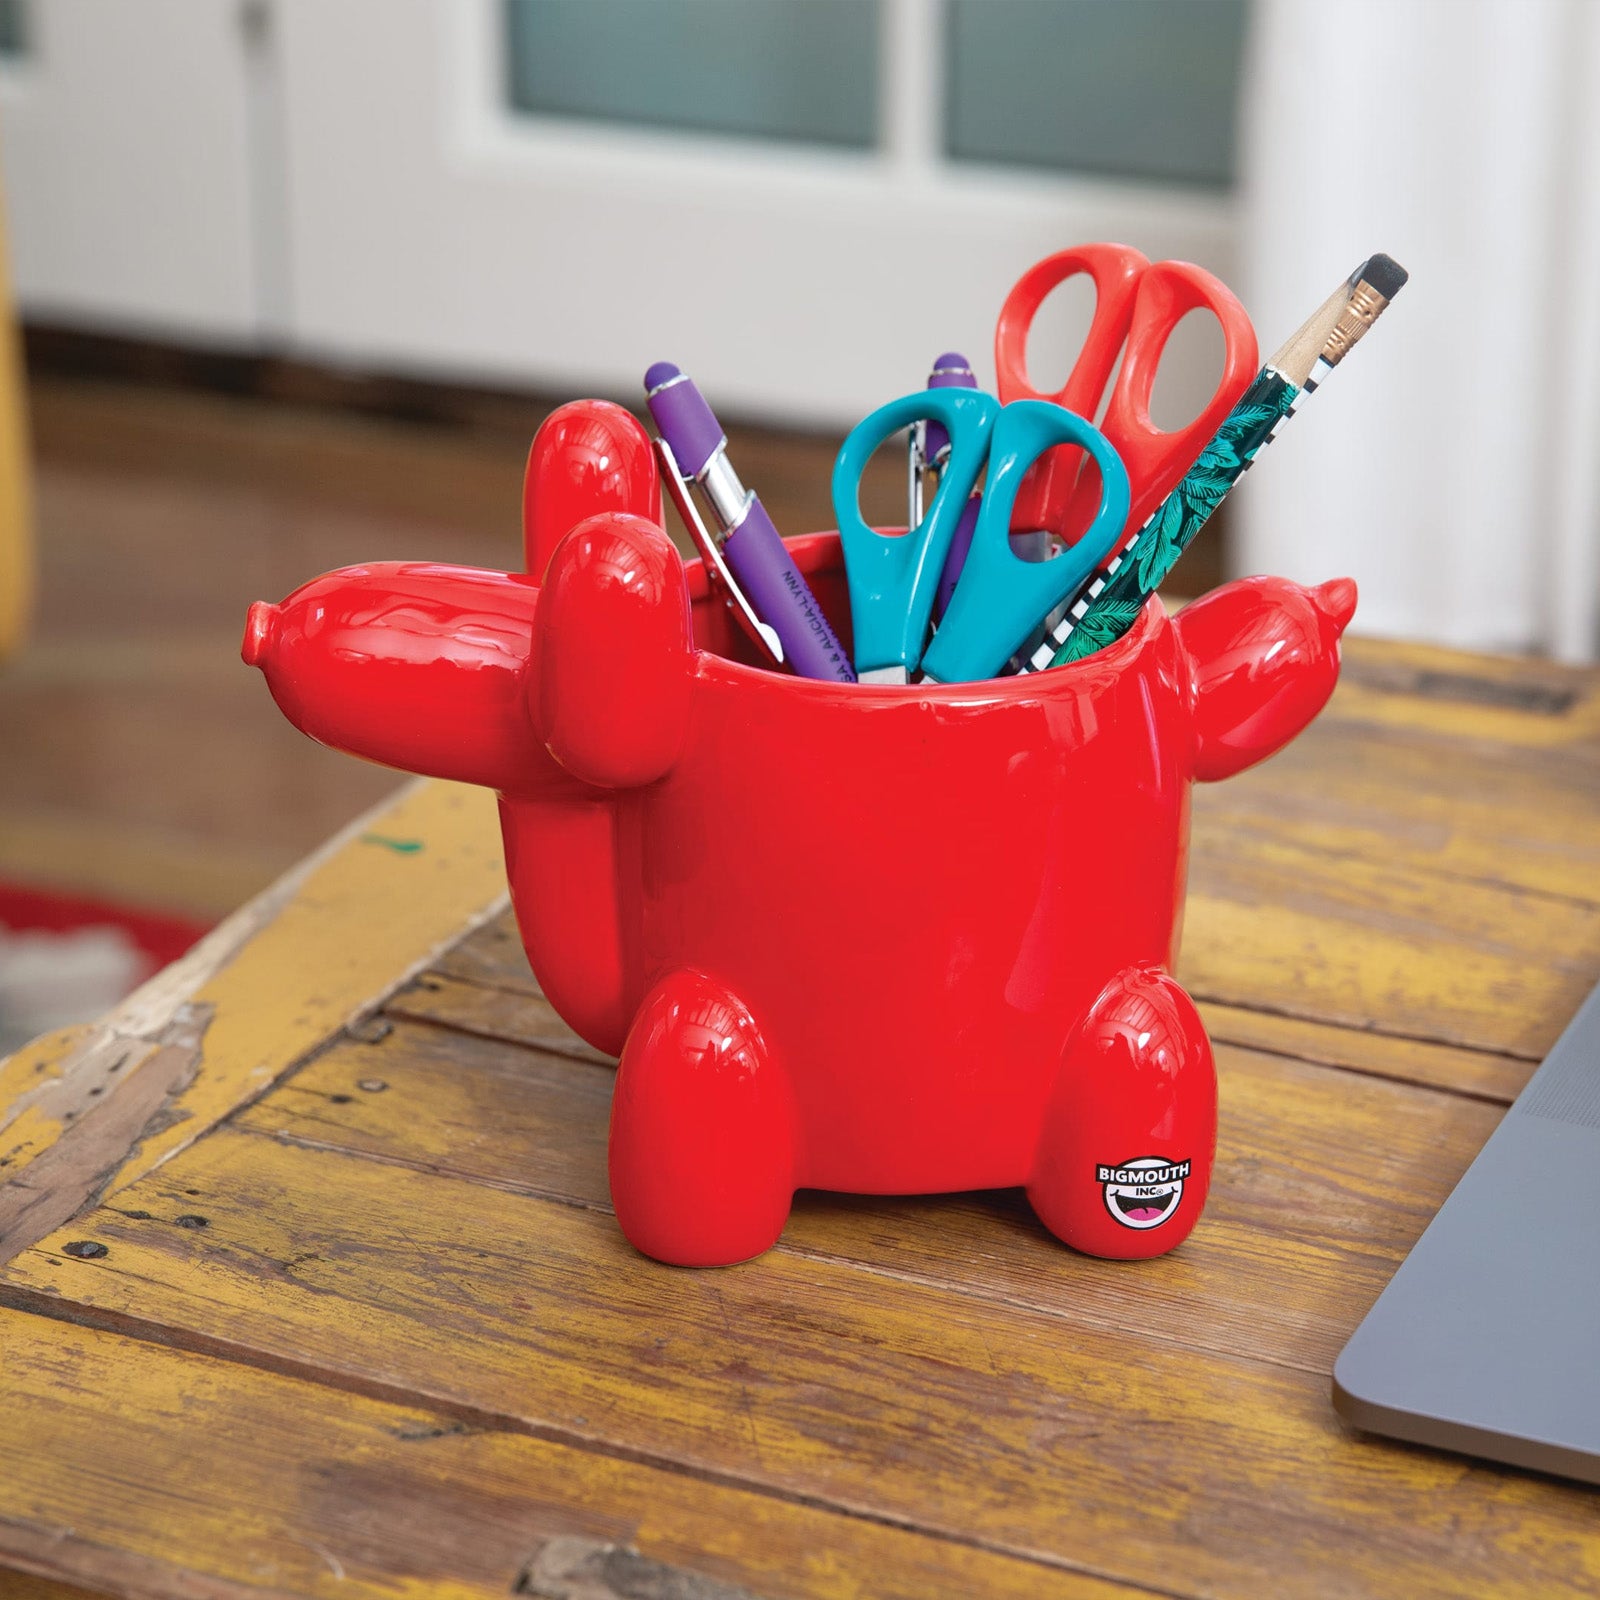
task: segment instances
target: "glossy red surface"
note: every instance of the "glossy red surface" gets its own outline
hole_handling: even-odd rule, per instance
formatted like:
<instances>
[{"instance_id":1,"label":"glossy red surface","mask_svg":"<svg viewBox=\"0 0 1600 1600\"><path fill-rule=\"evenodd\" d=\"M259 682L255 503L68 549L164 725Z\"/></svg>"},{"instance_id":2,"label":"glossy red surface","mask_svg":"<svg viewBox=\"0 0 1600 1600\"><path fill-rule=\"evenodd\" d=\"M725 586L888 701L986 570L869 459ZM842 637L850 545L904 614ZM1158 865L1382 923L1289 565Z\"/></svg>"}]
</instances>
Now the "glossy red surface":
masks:
<instances>
[{"instance_id":1,"label":"glossy red surface","mask_svg":"<svg viewBox=\"0 0 1600 1600\"><path fill-rule=\"evenodd\" d=\"M596 786L619 789L651 784L672 770L687 737L694 659L689 598L681 557L657 526L624 514L602 514L582 521L558 546L545 573L530 690L535 723L552 755L571 773Z\"/></svg>"},{"instance_id":2,"label":"glossy red surface","mask_svg":"<svg viewBox=\"0 0 1600 1600\"><path fill-rule=\"evenodd\" d=\"M257 601L248 614L242 658L265 671L275 699L290 721L320 742L402 770L503 788L526 783L531 772L560 775L525 714L524 689L539 591L527 577L439 564L407 562L370 564L337 570L304 585L276 607Z\"/></svg>"},{"instance_id":3,"label":"glossy red surface","mask_svg":"<svg viewBox=\"0 0 1600 1600\"><path fill-rule=\"evenodd\" d=\"M1357 599L1356 584L1344 577L1309 590L1283 579L1263 576L1238 580L1187 606L1175 621L1193 663L1197 692L1195 777L1211 782L1233 775L1269 755L1285 742L1283 729L1301 727L1323 707L1335 686L1339 665L1338 639L1353 615Z\"/></svg>"},{"instance_id":4,"label":"glossy red surface","mask_svg":"<svg viewBox=\"0 0 1600 1600\"><path fill-rule=\"evenodd\" d=\"M711 652L745 648L695 563L686 574L661 530L638 515L608 511L581 520L554 550L541 591L525 579L439 567L365 567L327 576L251 619L245 648L289 716L323 741L406 768L492 784L501 791L510 885L530 959L552 1004L587 1039L622 1058L612 1118L611 1183L620 1224L636 1246L667 1261L701 1265L745 1258L774 1242L796 1186L893 1193L1024 1184L1045 1223L1068 1243L1102 1256L1154 1256L1185 1238L1205 1201L1215 1134L1215 1081L1209 1045L1191 1002L1168 976L1184 888L1190 780L1235 771L1292 738L1331 692L1353 585L1310 591L1272 579L1229 585L1172 621L1153 600L1128 636L1082 663L1025 677L949 686L841 685L786 676ZM837 537L816 534L791 546L825 608L843 605ZM559 450L540 469L566 478Z\"/></svg>"},{"instance_id":5,"label":"glossy red surface","mask_svg":"<svg viewBox=\"0 0 1600 1600\"><path fill-rule=\"evenodd\" d=\"M581 400L562 406L545 419L530 448L523 484L524 571L540 579L557 544L580 520L607 511L625 512L662 524L662 493L650 440L640 422L622 407L605 401Z\"/></svg>"}]
</instances>

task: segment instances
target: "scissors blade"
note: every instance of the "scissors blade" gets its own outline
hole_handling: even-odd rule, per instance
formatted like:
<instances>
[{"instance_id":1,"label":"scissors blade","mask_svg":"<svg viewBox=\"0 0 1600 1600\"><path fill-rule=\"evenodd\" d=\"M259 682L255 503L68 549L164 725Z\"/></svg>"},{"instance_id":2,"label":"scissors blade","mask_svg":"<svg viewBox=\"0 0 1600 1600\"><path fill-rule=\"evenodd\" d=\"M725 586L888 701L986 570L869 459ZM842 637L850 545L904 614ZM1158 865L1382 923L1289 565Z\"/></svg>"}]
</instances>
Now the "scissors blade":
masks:
<instances>
[{"instance_id":1,"label":"scissors blade","mask_svg":"<svg viewBox=\"0 0 1600 1600\"><path fill-rule=\"evenodd\" d=\"M985 492L966 564L939 629L921 659L922 670L929 678L943 682L970 681L993 676L1053 608L1074 593L1097 561L1103 559L1123 529L1129 498L1127 474L1105 435L1079 416L1046 401L1019 401L1001 410L992 435ZM1048 449L1065 444L1088 450L1096 463L1103 491L1096 517L1077 545L1050 560L1030 563L1016 555L1008 535L1013 502L1029 469Z\"/></svg>"}]
</instances>

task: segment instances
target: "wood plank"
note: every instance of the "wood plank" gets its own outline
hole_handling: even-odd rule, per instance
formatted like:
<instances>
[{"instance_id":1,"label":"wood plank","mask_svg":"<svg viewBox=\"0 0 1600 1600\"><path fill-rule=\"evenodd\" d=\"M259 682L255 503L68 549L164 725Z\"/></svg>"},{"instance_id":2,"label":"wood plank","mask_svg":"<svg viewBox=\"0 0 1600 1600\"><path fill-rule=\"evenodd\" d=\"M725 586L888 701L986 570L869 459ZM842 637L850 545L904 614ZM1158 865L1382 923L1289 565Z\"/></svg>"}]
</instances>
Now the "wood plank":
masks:
<instances>
[{"instance_id":1,"label":"wood plank","mask_svg":"<svg viewBox=\"0 0 1600 1600\"><path fill-rule=\"evenodd\" d=\"M363 1030L369 1037L340 1039L234 1120L240 1129L388 1160L430 1172L460 1176L530 1194L609 1209L606 1170L607 1133L614 1075L611 1069L392 1016L386 1009L383 1020Z\"/></svg>"},{"instance_id":2,"label":"wood plank","mask_svg":"<svg viewBox=\"0 0 1600 1600\"><path fill-rule=\"evenodd\" d=\"M1070 1255L1042 1228L1018 1192L905 1198L803 1195L784 1235L783 1248L1023 1306L1071 1321L1133 1332L1150 1331L1153 1302L1165 1310L1156 1335L1224 1355L1238 1351L1304 1371L1327 1374L1338 1351L1499 1119L1494 1107L1235 1050L1220 1052L1221 1124L1213 1190L1205 1219L1182 1250L1131 1272L1124 1266ZM338 1149L609 1212L606 1153L611 1072L402 1021L375 1043L339 1043L238 1119L240 1127L311 1145Z\"/></svg>"},{"instance_id":3,"label":"wood plank","mask_svg":"<svg viewBox=\"0 0 1600 1600\"><path fill-rule=\"evenodd\" d=\"M0 1594L7 1600L95 1600L104 1594L104 1590L92 1591L79 1586L62 1583L12 1570L0 1570Z\"/></svg>"},{"instance_id":4,"label":"wood plank","mask_svg":"<svg viewBox=\"0 0 1600 1600\"><path fill-rule=\"evenodd\" d=\"M1600 671L1528 657L1494 656L1405 641L1346 637L1340 685L1325 715L1361 724L1527 750L1554 749L1592 744L1600 733Z\"/></svg>"},{"instance_id":5,"label":"wood plank","mask_svg":"<svg viewBox=\"0 0 1600 1600\"><path fill-rule=\"evenodd\" d=\"M1360 854L1329 853L1299 838L1255 832L1243 836L1196 829L1193 843L1186 926L1177 977L1200 999L1536 1060L1544 1055L1600 975L1600 907L1495 884L1468 883Z\"/></svg>"},{"instance_id":6,"label":"wood plank","mask_svg":"<svg viewBox=\"0 0 1600 1600\"><path fill-rule=\"evenodd\" d=\"M429 969L431 974L445 976L471 983L539 996L542 992L530 968L517 926L514 910L508 906L446 950Z\"/></svg>"},{"instance_id":7,"label":"wood plank","mask_svg":"<svg viewBox=\"0 0 1600 1600\"><path fill-rule=\"evenodd\" d=\"M1600 903L1600 746L1583 743L1552 750L1517 750L1498 744L1452 740L1434 733L1366 726L1326 715L1270 761L1225 783L1199 786L1194 793L1196 830L1276 830L1330 850L1404 863L1471 882L1495 883Z\"/></svg>"},{"instance_id":8,"label":"wood plank","mask_svg":"<svg viewBox=\"0 0 1600 1600\"><path fill-rule=\"evenodd\" d=\"M197 485L184 464L151 451L122 471L46 464L39 477L41 584L37 627L27 650L7 664L0 717L0 861L38 873L65 871L64 882L110 897L132 894L137 902L192 909L218 920L288 870L354 817L390 796L403 777L318 746L286 722L257 674L237 660L245 609L254 598L278 598L325 568L373 556L506 564L517 551L515 498L504 506L505 539L470 538L451 525L337 508L301 473L263 491L219 470L214 485ZM78 448L92 450L115 426L115 407L76 416ZM258 413L236 422L239 433L271 433L272 421ZM288 475L295 448L287 442L280 456Z\"/></svg>"},{"instance_id":9,"label":"wood plank","mask_svg":"<svg viewBox=\"0 0 1600 1600\"><path fill-rule=\"evenodd\" d=\"M46 1233L56 1222L147 1172L267 1086L309 1049L384 994L495 905L504 878L492 796L463 786L417 782L351 827L128 999L100 1024L46 1035L0 1064L0 1259ZM329 908L360 907L358 937Z\"/></svg>"},{"instance_id":10,"label":"wood plank","mask_svg":"<svg viewBox=\"0 0 1600 1600\"><path fill-rule=\"evenodd\" d=\"M1108 1330L783 1250L736 1270L689 1273L643 1260L624 1246L609 1217L593 1211L222 1128L88 1219L19 1258L5 1274L5 1297L327 1378L358 1390L454 1409L463 1417L897 1521L1162 1590L1212 1595L1577 1594L1600 1584L1600 1544L1587 1491L1352 1436L1332 1414L1326 1376L1188 1348L1170 1338L1176 1311L1151 1290L1141 1331ZM104 1258L76 1259L61 1247L85 1235L107 1246ZM205 1228L173 1225L184 1214L204 1215Z\"/></svg>"},{"instance_id":11,"label":"wood plank","mask_svg":"<svg viewBox=\"0 0 1600 1600\"><path fill-rule=\"evenodd\" d=\"M263 1600L279 1595L472 1600L507 1596L557 1540L636 1548L633 1590L581 1590L602 1600L734 1600L746 1596L1058 1596L1065 1600L1132 1600L1140 1592L1077 1574L608 1457L516 1433L485 1431L450 1414L335 1392L303 1380L22 1313L0 1310L0 1346L6 1351L6 1404L0 1407L0 1562L26 1565L50 1578L147 1600ZM55 1600L60 1591L0 1572L0 1596Z\"/></svg>"},{"instance_id":12,"label":"wood plank","mask_svg":"<svg viewBox=\"0 0 1600 1600\"><path fill-rule=\"evenodd\" d=\"M1279 756L1232 781L1195 790L1190 913L1180 973L1199 995L1221 1003L1536 1061L1547 1051L1600 972L1600 673L1358 640L1351 646L1345 679L1324 716ZM1518 1087L1518 1074L1482 1063L1465 1081L1496 1094Z\"/></svg>"},{"instance_id":13,"label":"wood plank","mask_svg":"<svg viewBox=\"0 0 1600 1600\"><path fill-rule=\"evenodd\" d=\"M1535 1066L1526 1058L1386 1034L1373 1028L1357 1029L1313 1019L1282 1015L1252 1007L1201 1001L1197 1005L1214 1045L1235 1045L1322 1066L1329 1066L1466 1095L1508 1105L1525 1085Z\"/></svg>"},{"instance_id":14,"label":"wood plank","mask_svg":"<svg viewBox=\"0 0 1600 1600\"><path fill-rule=\"evenodd\" d=\"M614 1060L580 1039L556 1014L529 973L526 983L511 987L466 981L449 975L445 968L452 962L450 954L402 987L385 1006L390 1015L444 1024L462 1031L513 1042L597 1064L614 1065Z\"/></svg>"}]
</instances>

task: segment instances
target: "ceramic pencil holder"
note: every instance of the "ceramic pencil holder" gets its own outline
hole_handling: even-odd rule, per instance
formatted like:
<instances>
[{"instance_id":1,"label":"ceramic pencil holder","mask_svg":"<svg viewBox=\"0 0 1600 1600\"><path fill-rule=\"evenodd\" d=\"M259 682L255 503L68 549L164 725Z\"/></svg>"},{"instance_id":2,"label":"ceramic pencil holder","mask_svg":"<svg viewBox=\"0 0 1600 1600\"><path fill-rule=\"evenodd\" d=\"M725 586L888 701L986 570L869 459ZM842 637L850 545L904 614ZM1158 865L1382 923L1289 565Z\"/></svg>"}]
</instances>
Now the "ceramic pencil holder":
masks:
<instances>
[{"instance_id":1,"label":"ceramic pencil holder","mask_svg":"<svg viewBox=\"0 0 1600 1600\"><path fill-rule=\"evenodd\" d=\"M1212 1052L1193 1003L1170 975L1184 900L1190 783L1226 778L1287 743L1327 701L1356 592L1346 579L1311 590L1271 577L1235 581L1171 618L1154 599L1122 640L1077 664L1021 677L955 685L845 686L758 667L697 562L686 567L661 528L660 489L647 438L620 407L581 401L554 414L533 443L523 504L528 576L413 562L343 568L249 614L244 647L287 717L319 741L404 770L486 785L499 792L511 895L529 959L550 1003L590 1044L621 1057L610 1126L610 1184L622 1231L645 1254L683 1265L727 1264L762 1252L780 1236L796 1188L904 1194L1022 1185L1045 1225L1071 1246L1103 1257L1152 1257L1184 1240L1204 1208L1215 1142L1216 1096ZM848 605L836 535L790 540L795 561L848 642Z\"/></svg>"}]
</instances>

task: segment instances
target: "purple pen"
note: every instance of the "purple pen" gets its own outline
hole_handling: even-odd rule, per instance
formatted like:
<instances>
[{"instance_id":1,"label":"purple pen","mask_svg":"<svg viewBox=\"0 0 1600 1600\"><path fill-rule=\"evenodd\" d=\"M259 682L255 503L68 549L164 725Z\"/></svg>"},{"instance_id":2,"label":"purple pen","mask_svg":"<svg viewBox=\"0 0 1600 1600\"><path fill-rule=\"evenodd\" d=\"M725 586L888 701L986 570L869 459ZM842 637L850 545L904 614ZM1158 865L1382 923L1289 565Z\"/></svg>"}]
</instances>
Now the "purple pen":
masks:
<instances>
[{"instance_id":1,"label":"purple pen","mask_svg":"<svg viewBox=\"0 0 1600 1600\"><path fill-rule=\"evenodd\" d=\"M943 467L951 447L948 433L942 424L932 419L924 419L911 428L908 443L908 530L916 528L922 520L925 474L931 469ZM929 390L950 387L976 388L976 381L969 362L958 352L947 352L936 358L926 386Z\"/></svg>"},{"instance_id":2,"label":"purple pen","mask_svg":"<svg viewBox=\"0 0 1600 1600\"><path fill-rule=\"evenodd\" d=\"M676 365L660 361L645 374L646 403L661 437L663 462L681 514L690 522L694 510L687 494L690 483L698 488L713 517L714 530L698 529L697 540L722 577L748 620L753 619L769 652L805 677L855 683L856 675L848 657L756 495L743 486L727 458L725 434L699 389Z\"/></svg>"},{"instance_id":3,"label":"purple pen","mask_svg":"<svg viewBox=\"0 0 1600 1600\"><path fill-rule=\"evenodd\" d=\"M923 474L929 469L942 467L951 448L948 434L942 423L929 419L917 425L912 436L908 527L916 527L922 519ZM943 616L966 562L981 507L981 493L971 495L955 529L937 589L933 614L936 621ZM925 387L932 389L952 387L977 388L977 383L968 360L958 352L947 352L937 357ZM1051 554L1048 534L1041 532L1011 533L1011 546L1020 559L1041 562Z\"/></svg>"},{"instance_id":4,"label":"purple pen","mask_svg":"<svg viewBox=\"0 0 1600 1600\"><path fill-rule=\"evenodd\" d=\"M976 388L977 383L969 362L959 352L946 352L937 358L926 385L929 390L951 387ZM924 436L923 452L925 465L933 467L943 466L950 447L949 435L941 423L930 419L923 424Z\"/></svg>"},{"instance_id":5,"label":"purple pen","mask_svg":"<svg viewBox=\"0 0 1600 1600\"><path fill-rule=\"evenodd\" d=\"M925 472L942 468L949 456L950 438L942 423L928 418L915 426L910 442L910 479L908 505L908 527L915 528L922 521ZM933 612L935 621L943 617L968 554L981 505L981 494L972 494L956 526L936 594ZM925 385L930 390L955 387L976 388L978 384L966 356L953 351L938 355Z\"/></svg>"}]
</instances>

